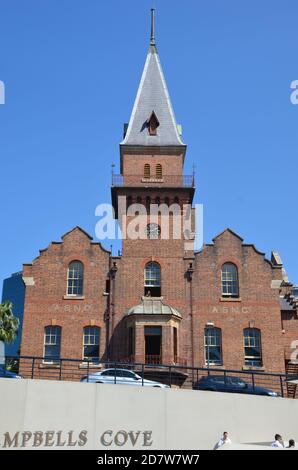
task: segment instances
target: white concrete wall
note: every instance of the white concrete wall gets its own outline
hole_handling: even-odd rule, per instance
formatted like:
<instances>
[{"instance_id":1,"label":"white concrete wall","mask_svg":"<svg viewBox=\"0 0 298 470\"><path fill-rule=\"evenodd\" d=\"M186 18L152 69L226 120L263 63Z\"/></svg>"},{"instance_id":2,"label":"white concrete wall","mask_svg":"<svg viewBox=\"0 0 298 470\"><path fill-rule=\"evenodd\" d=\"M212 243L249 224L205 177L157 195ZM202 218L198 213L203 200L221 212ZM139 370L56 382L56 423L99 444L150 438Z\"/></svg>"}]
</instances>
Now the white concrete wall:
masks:
<instances>
[{"instance_id":1,"label":"white concrete wall","mask_svg":"<svg viewBox=\"0 0 298 470\"><path fill-rule=\"evenodd\" d=\"M41 432L36 437L35 448L68 448L68 433L73 431L71 443L77 442L73 449L147 449L212 449L215 443L221 436L223 431L229 431L233 443L257 443L272 442L275 433L281 434L285 440L292 438L298 441L298 400L186 390L149 388L68 382L33 380L0 379L0 449L18 432L18 442L12 442L21 448L34 446L34 433ZM112 431L114 436L120 429L127 432L134 431L133 438L141 431L134 447L129 438L123 446L112 445L105 447L99 439L106 430ZM87 431L87 439L86 445L78 446L78 436L81 431ZM59 430L61 444L65 442L64 446L56 447ZM152 446L144 446L144 433L153 432L145 434L146 444L152 442ZM118 436L121 443L125 435L121 432ZM105 434L106 441L110 439L110 434ZM23 432L28 432L24 437Z\"/></svg>"}]
</instances>

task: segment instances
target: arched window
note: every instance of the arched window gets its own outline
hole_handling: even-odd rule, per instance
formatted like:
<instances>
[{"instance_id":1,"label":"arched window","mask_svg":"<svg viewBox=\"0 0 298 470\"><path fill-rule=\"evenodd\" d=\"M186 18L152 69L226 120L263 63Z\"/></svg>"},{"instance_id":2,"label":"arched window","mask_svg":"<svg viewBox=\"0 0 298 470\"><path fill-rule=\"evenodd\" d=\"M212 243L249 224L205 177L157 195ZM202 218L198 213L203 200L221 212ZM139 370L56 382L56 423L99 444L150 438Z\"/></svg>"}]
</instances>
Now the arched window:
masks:
<instances>
[{"instance_id":1,"label":"arched window","mask_svg":"<svg viewBox=\"0 0 298 470\"><path fill-rule=\"evenodd\" d=\"M44 361L52 363L56 362L60 360L61 338L61 326L47 326L44 330Z\"/></svg>"},{"instance_id":2,"label":"arched window","mask_svg":"<svg viewBox=\"0 0 298 470\"><path fill-rule=\"evenodd\" d=\"M83 283L84 271L83 264L79 261L74 261L69 264L68 270L67 289L67 295L74 296L82 296L83 294Z\"/></svg>"},{"instance_id":3,"label":"arched window","mask_svg":"<svg viewBox=\"0 0 298 470\"><path fill-rule=\"evenodd\" d=\"M88 361L99 362L100 340L100 327L89 326L84 328L83 343L83 360Z\"/></svg>"},{"instance_id":4,"label":"arched window","mask_svg":"<svg viewBox=\"0 0 298 470\"><path fill-rule=\"evenodd\" d=\"M161 164L157 164L156 167L156 178L161 179L162 179L162 166Z\"/></svg>"},{"instance_id":5,"label":"arched window","mask_svg":"<svg viewBox=\"0 0 298 470\"><path fill-rule=\"evenodd\" d=\"M151 262L146 264L144 274L144 284L145 296L149 296L158 297L161 295L161 274L160 265L155 262Z\"/></svg>"},{"instance_id":6,"label":"arched window","mask_svg":"<svg viewBox=\"0 0 298 470\"><path fill-rule=\"evenodd\" d=\"M205 361L206 365L222 365L222 348L221 329L213 327L206 327L205 330L204 340L205 352Z\"/></svg>"},{"instance_id":7,"label":"arched window","mask_svg":"<svg viewBox=\"0 0 298 470\"><path fill-rule=\"evenodd\" d=\"M239 293L238 272L237 268L234 264L230 263L225 263L222 267L221 271L222 281L222 296L225 297L229 297L234 298L239 297Z\"/></svg>"},{"instance_id":8,"label":"arched window","mask_svg":"<svg viewBox=\"0 0 298 470\"><path fill-rule=\"evenodd\" d=\"M244 331L244 345L245 365L261 367L262 365L262 357L261 338L261 334L260 330L253 328L245 328Z\"/></svg>"},{"instance_id":9,"label":"arched window","mask_svg":"<svg viewBox=\"0 0 298 470\"><path fill-rule=\"evenodd\" d=\"M144 178L150 178L150 166L149 164L145 164L144 167Z\"/></svg>"}]
</instances>

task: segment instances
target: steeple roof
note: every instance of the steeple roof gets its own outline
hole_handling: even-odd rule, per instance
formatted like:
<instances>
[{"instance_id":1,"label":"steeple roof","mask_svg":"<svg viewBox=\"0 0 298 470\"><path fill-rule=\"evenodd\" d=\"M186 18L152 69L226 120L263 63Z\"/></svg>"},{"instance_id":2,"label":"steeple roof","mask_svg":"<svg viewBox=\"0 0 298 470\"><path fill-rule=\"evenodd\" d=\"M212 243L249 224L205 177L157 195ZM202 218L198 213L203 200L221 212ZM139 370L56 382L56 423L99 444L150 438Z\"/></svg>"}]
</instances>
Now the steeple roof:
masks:
<instances>
[{"instance_id":1,"label":"steeple roof","mask_svg":"<svg viewBox=\"0 0 298 470\"><path fill-rule=\"evenodd\" d=\"M137 146L185 146L179 134L176 121L170 99L155 43L154 30L154 23L152 21L150 45L140 83L130 119L126 134L120 145ZM153 114L157 120L157 127L155 133L150 132L150 119Z\"/></svg>"}]
</instances>

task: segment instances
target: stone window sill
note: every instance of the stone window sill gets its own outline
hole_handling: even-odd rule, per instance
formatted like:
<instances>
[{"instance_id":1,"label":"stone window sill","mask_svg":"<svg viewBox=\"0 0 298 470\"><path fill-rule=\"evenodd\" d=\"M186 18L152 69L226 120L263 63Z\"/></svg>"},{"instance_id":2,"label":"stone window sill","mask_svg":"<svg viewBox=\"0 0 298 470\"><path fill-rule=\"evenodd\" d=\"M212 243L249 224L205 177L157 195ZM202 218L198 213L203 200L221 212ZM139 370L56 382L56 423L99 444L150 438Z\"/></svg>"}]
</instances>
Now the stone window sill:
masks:
<instances>
[{"instance_id":1,"label":"stone window sill","mask_svg":"<svg viewBox=\"0 0 298 470\"><path fill-rule=\"evenodd\" d=\"M47 362L42 362L44 363L39 364L39 368L42 369L60 369L60 364Z\"/></svg>"},{"instance_id":2,"label":"stone window sill","mask_svg":"<svg viewBox=\"0 0 298 470\"><path fill-rule=\"evenodd\" d=\"M266 370L265 367L249 366L243 366L242 369L243 371L256 372L264 372Z\"/></svg>"},{"instance_id":3,"label":"stone window sill","mask_svg":"<svg viewBox=\"0 0 298 470\"><path fill-rule=\"evenodd\" d=\"M102 367L103 367L101 363L95 364L97 363L89 364L89 367L87 363L83 362L79 364L79 369L102 369Z\"/></svg>"},{"instance_id":4,"label":"stone window sill","mask_svg":"<svg viewBox=\"0 0 298 470\"><path fill-rule=\"evenodd\" d=\"M222 302L241 302L242 300L241 298L237 298L225 297L221 297L220 300Z\"/></svg>"},{"instance_id":5,"label":"stone window sill","mask_svg":"<svg viewBox=\"0 0 298 470\"><path fill-rule=\"evenodd\" d=\"M217 369L226 370L226 368L222 365L218 365L210 364L209 366L205 364L204 364L202 368L207 370L210 369Z\"/></svg>"},{"instance_id":6,"label":"stone window sill","mask_svg":"<svg viewBox=\"0 0 298 470\"><path fill-rule=\"evenodd\" d=\"M85 296L76 296L64 295L63 298L65 300L85 300Z\"/></svg>"}]
</instances>

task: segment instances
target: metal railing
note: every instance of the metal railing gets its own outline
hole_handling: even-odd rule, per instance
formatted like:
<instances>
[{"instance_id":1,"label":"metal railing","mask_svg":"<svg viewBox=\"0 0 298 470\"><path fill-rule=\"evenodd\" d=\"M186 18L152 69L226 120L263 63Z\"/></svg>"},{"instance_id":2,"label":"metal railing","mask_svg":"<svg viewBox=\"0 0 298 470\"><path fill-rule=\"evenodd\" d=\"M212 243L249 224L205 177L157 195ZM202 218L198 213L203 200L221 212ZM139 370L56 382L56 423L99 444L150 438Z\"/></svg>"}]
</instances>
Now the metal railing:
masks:
<instances>
[{"instance_id":1,"label":"metal railing","mask_svg":"<svg viewBox=\"0 0 298 470\"><path fill-rule=\"evenodd\" d=\"M148 365L158 365L162 363L162 360L161 355L146 355L145 358L145 364Z\"/></svg>"},{"instance_id":2,"label":"metal railing","mask_svg":"<svg viewBox=\"0 0 298 470\"><path fill-rule=\"evenodd\" d=\"M168 385L171 387L186 389L191 388L203 377L210 376L220 376L226 379L230 377L238 377L252 387L257 392L256 387L262 387L271 390L277 393L282 397L298 398L295 385L295 392L293 395L293 384L287 382L290 380L298 380L297 375L271 373L267 373L253 370L229 370L213 367L190 367L182 365L163 365L156 363L152 364L131 362L127 361L84 361L81 359L75 359L61 358L51 362L46 361L44 357L30 356L25 356L15 357L6 357L7 364L13 364L13 370L24 378L29 379L60 380L79 381L84 377L88 379L93 374L107 368L119 368L132 370L141 376L142 380L147 379L154 380Z\"/></svg>"},{"instance_id":3,"label":"metal railing","mask_svg":"<svg viewBox=\"0 0 298 470\"><path fill-rule=\"evenodd\" d=\"M49 363L44 357L30 356L23 356L17 357L7 357L6 361L8 365L13 364L13 370L24 378L28 379L61 380L80 381L84 376L88 380L91 375L106 368L119 368L132 370L142 376L142 385L144 379L153 380L173 387L177 387L185 389L194 388L194 385L203 377L210 376L214 376L224 377L225 381L232 377L238 377L252 387L254 392L258 392L257 387L265 388L278 393L281 397L298 398L295 385L295 392L293 395L293 385L287 381L298 378L297 375L267 373L253 370L246 371L217 368L195 367L191 367L180 365L163 365L156 363L136 363L121 361L84 361L81 359L73 359L61 358Z\"/></svg>"},{"instance_id":4,"label":"metal railing","mask_svg":"<svg viewBox=\"0 0 298 470\"><path fill-rule=\"evenodd\" d=\"M154 176L148 177L144 177L144 175L132 175L112 174L112 186L118 187L127 186L163 186L165 187L170 186L174 186L188 188L195 188L195 180L194 175L164 175L161 177Z\"/></svg>"}]
</instances>

